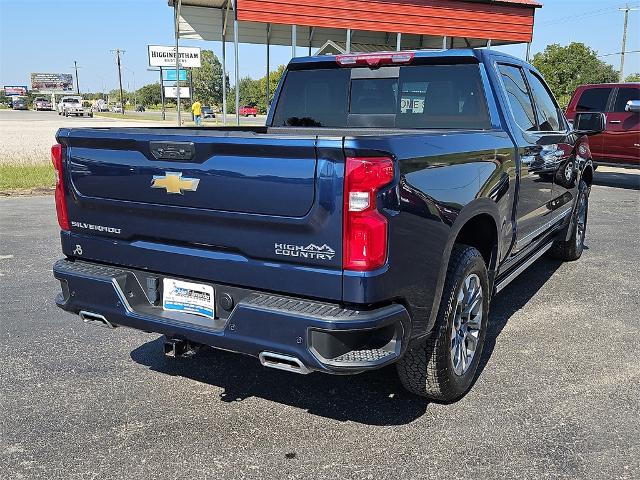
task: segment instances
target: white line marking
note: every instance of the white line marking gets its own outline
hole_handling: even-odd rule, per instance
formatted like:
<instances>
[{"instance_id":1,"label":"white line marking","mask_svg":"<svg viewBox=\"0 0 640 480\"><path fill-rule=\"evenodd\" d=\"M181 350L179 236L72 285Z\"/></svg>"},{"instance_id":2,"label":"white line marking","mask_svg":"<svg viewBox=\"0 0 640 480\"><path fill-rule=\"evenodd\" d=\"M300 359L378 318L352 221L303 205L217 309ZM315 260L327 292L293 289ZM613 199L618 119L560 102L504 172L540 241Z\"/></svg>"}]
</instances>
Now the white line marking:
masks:
<instances>
[{"instance_id":1,"label":"white line marking","mask_svg":"<svg viewBox=\"0 0 640 480\"><path fill-rule=\"evenodd\" d=\"M14 255L0 255L0 260L10 259L14 258Z\"/></svg>"}]
</instances>

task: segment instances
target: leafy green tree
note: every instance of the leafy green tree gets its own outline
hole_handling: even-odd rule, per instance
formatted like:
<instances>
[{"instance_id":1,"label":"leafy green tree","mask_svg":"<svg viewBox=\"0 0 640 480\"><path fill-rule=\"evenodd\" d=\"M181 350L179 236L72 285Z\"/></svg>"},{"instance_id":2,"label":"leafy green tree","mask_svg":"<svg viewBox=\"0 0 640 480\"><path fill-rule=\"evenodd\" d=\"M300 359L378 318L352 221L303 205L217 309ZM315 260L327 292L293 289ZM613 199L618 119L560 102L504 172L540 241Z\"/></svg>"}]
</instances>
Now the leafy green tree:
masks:
<instances>
[{"instance_id":1,"label":"leafy green tree","mask_svg":"<svg viewBox=\"0 0 640 480\"><path fill-rule=\"evenodd\" d=\"M139 104L145 106L149 106L156 105L161 103L161 88L159 82L154 82L156 83L148 84L143 86L137 90L137 100Z\"/></svg>"},{"instance_id":2,"label":"leafy green tree","mask_svg":"<svg viewBox=\"0 0 640 480\"><path fill-rule=\"evenodd\" d=\"M624 81L627 82L631 83L632 82L640 82L640 73L634 73L627 76Z\"/></svg>"},{"instance_id":3,"label":"leafy green tree","mask_svg":"<svg viewBox=\"0 0 640 480\"><path fill-rule=\"evenodd\" d=\"M202 62L202 67L192 69L193 81L193 97L198 100L204 105L221 105L223 95L222 66L216 55L210 50L202 50L201 54ZM228 75L226 75L226 82L227 94L229 91L229 82Z\"/></svg>"},{"instance_id":4,"label":"leafy green tree","mask_svg":"<svg viewBox=\"0 0 640 480\"><path fill-rule=\"evenodd\" d=\"M263 93L260 89L260 80L255 80L249 77L246 77L241 79L239 83L240 97L240 105L259 106L260 102L261 102Z\"/></svg>"},{"instance_id":5,"label":"leafy green tree","mask_svg":"<svg viewBox=\"0 0 640 480\"><path fill-rule=\"evenodd\" d=\"M562 107L566 107L573 93L578 86L585 84L614 82L618 81L619 75L615 68L599 59L596 52L582 43L573 42L564 47L557 44L548 45L543 52L535 54L532 63L542 74Z\"/></svg>"}]
</instances>

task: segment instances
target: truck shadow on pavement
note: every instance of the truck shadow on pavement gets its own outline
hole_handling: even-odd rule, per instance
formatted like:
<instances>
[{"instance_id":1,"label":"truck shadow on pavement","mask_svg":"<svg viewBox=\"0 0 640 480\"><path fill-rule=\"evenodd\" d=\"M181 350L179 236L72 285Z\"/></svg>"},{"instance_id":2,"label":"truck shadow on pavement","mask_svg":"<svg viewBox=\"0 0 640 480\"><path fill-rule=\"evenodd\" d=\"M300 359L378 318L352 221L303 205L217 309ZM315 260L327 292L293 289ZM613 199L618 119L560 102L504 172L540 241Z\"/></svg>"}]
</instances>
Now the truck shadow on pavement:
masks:
<instances>
[{"instance_id":1,"label":"truck shadow on pavement","mask_svg":"<svg viewBox=\"0 0 640 480\"><path fill-rule=\"evenodd\" d=\"M305 376L265 368L254 358L208 348L201 349L194 357L174 359L165 357L163 353L163 336L137 348L131 352L131 358L138 363L165 374L187 378L224 389L219 395L222 402L240 402L248 398L255 397L306 410L310 413L339 421L351 421L369 425L385 426L407 424L422 416L430 405L428 400L406 393L397 377L394 366L353 376L337 376L315 373ZM496 341L510 317L527 303L559 267L562 263L543 258L529 269L525 278L517 279L494 299L490 316L491 322L478 372L479 377L487 364L495 347Z\"/></svg>"},{"instance_id":2,"label":"truck shadow on pavement","mask_svg":"<svg viewBox=\"0 0 640 480\"><path fill-rule=\"evenodd\" d=\"M629 169L626 171L619 169L620 171L613 172L597 170L594 176L593 183L596 185L636 190L640 190L640 172L636 169Z\"/></svg>"}]
</instances>

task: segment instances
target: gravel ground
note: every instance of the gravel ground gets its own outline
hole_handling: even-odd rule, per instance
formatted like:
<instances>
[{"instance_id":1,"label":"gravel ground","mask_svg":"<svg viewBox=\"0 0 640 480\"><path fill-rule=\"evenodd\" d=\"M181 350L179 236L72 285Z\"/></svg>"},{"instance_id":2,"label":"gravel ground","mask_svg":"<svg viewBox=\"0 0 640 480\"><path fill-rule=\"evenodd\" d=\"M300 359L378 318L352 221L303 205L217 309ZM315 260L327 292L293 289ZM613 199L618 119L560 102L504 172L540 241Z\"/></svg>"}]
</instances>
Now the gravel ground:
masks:
<instances>
[{"instance_id":1,"label":"gravel ground","mask_svg":"<svg viewBox=\"0 0 640 480\"><path fill-rule=\"evenodd\" d=\"M393 479L509 478L640 479L640 372L638 368L639 315L637 246L640 229L638 174L600 175L593 189L586 249L581 261L563 264L543 258L494 299L481 373L471 393L452 405L432 404L404 393L391 368L352 377L300 376L263 368L255 359L218 351L202 351L192 359L166 360L159 335L124 329L112 331L84 326L77 318L55 308L53 299L59 288L51 273L51 264L60 257L57 226L51 197L0 198L0 359L0 478L13 479L209 478L214 479L314 478Z\"/></svg>"},{"instance_id":2,"label":"gravel ground","mask_svg":"<svg viewBox=\"0 0 640 480\"><path fill-rule=\"evenodd\" d=\"M174 126L170 121L162 122L145 120L150 114L131 112L126 112L130 115L139 115L141 120L124 120L100 117L68 117L58 116L56 112L47 112L0 110L0 164L38 164L50 162L50 147L55 141L55 132L62 127L123 127L132 126L137 127L167 125ZM258 118L240 118L241 125L254 125L262 123L264 126L265 116L258 116ZM169 113L167 117L169 121L176 118L175 113ZM228 117L230 124L236 119L231 113Z\"/></svg>"},{"instance_id":3,"label":"gravel ground","mask_svg":"<svg viewBox=\"0 0 640 480\"><path fill-rule=\"evenodd\" d=\"M11 164L38 164L50 162L50 149L55 140L55 132L62 127L80 127L89 126L98 127L121 126L157 126L158 122L126 121L96 117L92 118L84 117L63 117L54 112L0 110L0 163Z\"/></svg>"}]
</instances>

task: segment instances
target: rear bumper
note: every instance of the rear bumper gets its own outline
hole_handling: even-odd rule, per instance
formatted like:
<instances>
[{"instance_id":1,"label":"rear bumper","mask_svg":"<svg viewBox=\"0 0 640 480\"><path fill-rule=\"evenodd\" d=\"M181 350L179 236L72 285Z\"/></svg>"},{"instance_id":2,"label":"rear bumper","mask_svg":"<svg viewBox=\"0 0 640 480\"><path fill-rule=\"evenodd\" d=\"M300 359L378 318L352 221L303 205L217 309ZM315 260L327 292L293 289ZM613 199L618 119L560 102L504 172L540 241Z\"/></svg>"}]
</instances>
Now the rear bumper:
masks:
<instances>
[{"instance_id":1,"label":"rear bumper","mask_svg":"<svg viewBox=\"0 0 640 480\"><path fill-rule=\"evenodd\" d=\"M113 326L124 326L145 331L161 333L172 339L179 339L258 357L265 353L293 357L309 371L315 370L330 373L355 373L384 366L397 360L403 351L405 334L409 329L409 314L402 305L393 304L372 310L355 310L343 308L339 305L271 294L245 289L213 284L216 301L216 316L213 320L188 314L164 311L161 306L162 275L87 262L60 260L54 266L54 276L61 282L62 292L55 298L58 307L73 313L87 312L103 317Z\"/></svg>"}]
</instances>

